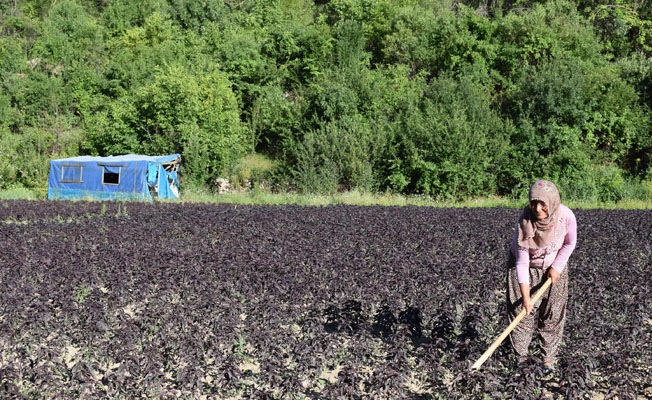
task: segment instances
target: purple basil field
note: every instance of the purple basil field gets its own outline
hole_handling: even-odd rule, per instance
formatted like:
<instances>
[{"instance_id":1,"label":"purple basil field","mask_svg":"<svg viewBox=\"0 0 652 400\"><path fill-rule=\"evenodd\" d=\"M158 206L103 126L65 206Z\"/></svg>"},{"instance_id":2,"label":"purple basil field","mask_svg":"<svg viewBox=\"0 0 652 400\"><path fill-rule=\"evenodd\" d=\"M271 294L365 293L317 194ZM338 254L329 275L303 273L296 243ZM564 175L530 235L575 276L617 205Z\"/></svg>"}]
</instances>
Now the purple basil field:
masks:
<instances>
[{"instance_id":1,"label":"purple basil field","mask_svg":"<svg viewBox=\"0 0 652 400\"><path fill-rule=\"evenodd\" d=\"M537 399L652 399L652 211L574 210L578 221L578 245L568 265L571 280L567 323L556 376L543 377L537 343L533 343L531 358L520 370L507 340L477 372L468 368L508 325L505 304L508 247L520 210L507 208L453 209L422 207L338 206L319 207L35 201L0 201L0 398L49 399L107 398L112 399Z\"/></svg>"}]
</instances>

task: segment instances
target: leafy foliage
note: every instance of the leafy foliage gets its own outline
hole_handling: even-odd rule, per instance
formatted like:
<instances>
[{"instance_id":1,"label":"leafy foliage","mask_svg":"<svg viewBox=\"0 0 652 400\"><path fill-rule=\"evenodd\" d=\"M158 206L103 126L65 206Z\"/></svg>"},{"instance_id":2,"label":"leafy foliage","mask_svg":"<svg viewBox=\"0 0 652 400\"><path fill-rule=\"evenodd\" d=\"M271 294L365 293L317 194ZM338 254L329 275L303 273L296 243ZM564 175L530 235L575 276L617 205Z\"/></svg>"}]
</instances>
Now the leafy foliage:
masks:
<instances>
[{"instance_id":1,"label":"leafy foliage","mask_svg":"<svg viewBox=\"0 0 652 400\"><path fill-rule=\"evenodd\" d=\"M232 174L239 158L255 152L274 159L279 166L274 175L280 187L315 192L331 192L345 188L424 194L441 198L466 198L478 195L516 195L535 178L546 177L566 185L569 195L595 199L612 197L603 175L620 176L626 182L644 187L652 173L650 56L652 14L647 2L566 0L539 1L357 0L250 0L244 1L150 0L138 1L26 0L0 3L0 139L3 144L0 187L17 184L29 187L41 186L48 159L65 155L182 151L184 179L199 184ZM459 145L471 148L467 158Z\"/></svg>"},{"instance_id":2,"label":"leafy foliage","mask_svg":"<svg viewBox=\"0 0 652 400\"><path fill-rule=\"evenodd\" d=\"M100 153L116 154L133 152L137 153L154 154L178 152L184 154L185 164L192 176L197 182L204 183L224 169L236 155L242 154L246 147L246 132L240 124L235 98L224 75L217 70L193 73L180 66L170 66L165 69L159 68L153 82L141 88L130 102L116 102L110 110L93 118L94 127L90 139L91 145Z\"/></svg>"},{"instance_id":3,"label":"leafy foliage","mask_svg":"<svg viewBox=\"0 0 652 400\"><path fill-rule=\"evenodd\" d=\"M537 342L533 343L531 358L517 369L509 344L502 345L478 373L467 370L507 324L505 301L506 250L519 209L445 209L406 207L331 207L200 205L38 201L1 201L0 208L0 291L3 295L0 328L0 388L5 397L137 397L186 398L197 397L306 398L500 398L523 399L555 396L567 398L640 398L652 395L649 378L652 353L652 303L647 282L651 263L652 218L649 211L576 210L581 235L568 267L572 282L564 341L560 351L559 374L552 378L543 378ZM478 221L494 220L491 230L478 230Z\"/></svg>"}]
</instances>

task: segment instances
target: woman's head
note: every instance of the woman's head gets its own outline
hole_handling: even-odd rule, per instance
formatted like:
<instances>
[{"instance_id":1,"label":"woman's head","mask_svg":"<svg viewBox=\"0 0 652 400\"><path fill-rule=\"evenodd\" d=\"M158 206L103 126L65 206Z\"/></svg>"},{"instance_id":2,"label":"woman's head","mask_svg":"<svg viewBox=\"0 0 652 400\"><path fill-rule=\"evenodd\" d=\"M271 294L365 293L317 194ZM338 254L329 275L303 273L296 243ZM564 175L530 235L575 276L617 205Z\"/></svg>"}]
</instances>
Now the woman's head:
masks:
<instances>
[{"instance_id":1,"label":"woman's head","mask_svg":"<svg viewBox=\"0 0 652 400\"><path fill-rule=\"evenodd\" d=\"M547 218L549 214L548 209L548 207L545 202L544 202L540 200L532 200L529 205L530 207L530 211L532 214L537 220L541 220Z\"/></svg>"},{"instance_id":2,"label":"woman's head","mask_svg":"<svg viewBox=\"0 0 652 400\"><path fill-rule=\"evenodd\" d=\"M560 203L560 197L559 192L555 184L550 181L544 180L538 180L530 187L529 194L529 204L531 215L537 220L545 220L551 215L555 213Z\"/></svg>"},{"instance_id":3,"label":"woman's head","mask_svg":"<svg viewBox=\"0 0 652 400\"><path fill-rule=\"evenodd\" d=\"M560 196L557 188L552 182L545 180L538 180L530 187L529 194L529 204L524 210L519 222L519 246L531 248L542 248L548 245L551 241L557 225L558 219L558 211L560 204Z\"/></svg>"}]
</instances>

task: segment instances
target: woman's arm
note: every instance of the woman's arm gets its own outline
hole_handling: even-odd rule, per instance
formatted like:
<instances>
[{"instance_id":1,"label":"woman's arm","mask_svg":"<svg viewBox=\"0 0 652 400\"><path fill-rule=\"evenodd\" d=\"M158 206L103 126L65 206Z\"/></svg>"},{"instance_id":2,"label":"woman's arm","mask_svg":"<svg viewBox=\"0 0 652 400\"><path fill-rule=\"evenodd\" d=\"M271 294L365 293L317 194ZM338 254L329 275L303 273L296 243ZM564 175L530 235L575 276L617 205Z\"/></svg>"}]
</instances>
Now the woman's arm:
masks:
<instances>
[{"instance_id":1,"label":"woman's arm","mask_svg":"<svg viewBox=\"0 0 652 400\"><path fill-rule=\"evenodd\" d=\"M530 291L530 287L529 283L521 283L519 284L522 296L523 301L523 305L522 306L526 311L526 315L530 313L531 312L533 308L533 304L531 304Z\"/></svg>"},{"instance_id":2,"label":"woman's arm","mask_svg":"<svg viewBox=\"0 0 652 400\"><path fill-rule=\"evenodd\" d=\"M516 268L517 280L519 284L523 283L528 284L530 283L529 274L529 253L527 249L518 246L518 225L517 223L510 248L510 250L514 256L516 261Z\"/></svg>"},{"instance_id":3,"label":"woman's arm","mask_svg":"<svg viewBox=\"0 0 652 400\"><path fill-rule=\"evenodd\" d=\"M577 234L577 226L576 219L573 212L569 209L565 209L567 210L566 216L567 220L567 232L564 239L564 242L551 266L557 273L561 274L563 270L576 246Z\"/></svg>"},{"instance_id":4,"label":"woman's arm","mask_svg":"<svg viewBox=\"0 0 652 400\"><path fill-rule=\"evenodd\" d=\"M516 260L516 273L523 301L523 307L529 315L533 308L531 303L530 292L529 263L529 253L527 249L521 248L518 245L518 226L517 224L510 248Z\"/></svg>"}]
</instances>

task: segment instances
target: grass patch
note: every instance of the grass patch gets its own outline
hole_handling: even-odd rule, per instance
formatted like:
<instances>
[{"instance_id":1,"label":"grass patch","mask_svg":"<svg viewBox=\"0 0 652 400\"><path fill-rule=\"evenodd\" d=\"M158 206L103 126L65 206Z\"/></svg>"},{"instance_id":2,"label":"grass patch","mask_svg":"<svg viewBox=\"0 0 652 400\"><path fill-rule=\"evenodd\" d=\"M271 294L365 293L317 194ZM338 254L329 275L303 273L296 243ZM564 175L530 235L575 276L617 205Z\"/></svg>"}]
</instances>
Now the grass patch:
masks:
<instances>
[{"instance_id":1,"label":"grass patch","mask_svg":"<svg viewBox=\"0 0 652 400\"><path fill-rule=\"evenodd\" d=\"M47 196L47 190L44 197L42 190L34 189L30 189L22 187L17 186L2 190L0 190L0 200L19 200L23 199L32 200L45 199Z\"/></svg>"},{"instance_id":2,"label":"grass patch","mask_svg":"<svg viewBox=\"0 0 652 400\"><path fill-rule=\"evenodd\" d=\"M181 191L181 201L191 203L219 203L253 205L274 205L293 204L309 206L320 206L341 204L369 206L373 205L392 206L423 206L446 207L494 207L498 206L511 207L519 206L522 202L496 197L480 199L473 199L462 202L444 201L438 201L427 196L415 195L410 196L397 194L368 193L355 190L331 195L307 194L293 192L279 193L256 189L247 191L234 193L216 194L204 188L188 188Z\"/></svg>"},{"instance_id":3,"label":"grass patch","mask_svg":"<svg viewBox=\"0 0 652 400\"><path fill-rule=\"evenodd\" d=\"M527 203L527 199L513 199L497 197L475 198L463 201L439 201L427 196L371 193L356 191L351 191L330 195L324 195L293 193L275 193L259 190L254 190L238 193L215 194L205 189L190 189L181 193L181 201L193 203L220 203L253 205L260 204L270 205L293 204L311 206L320 206L340 204L354 205L411 206L418 206L468 208L506 207L515 208L524 207ZM648 201L632 199L624 199L617 202L579 201L563 202L572 209L652 209L652 201Z\"/></svg>"},{"instance_id":4,"label":"grass patch","mask_svg":"<svg viewBox=\"0 0 652 400\"><path fill-rule=\"evenodd\" d=\"M280 193L271 192L266 190L256 189L234 193L227 193L219 195L205 188L187 187L182 189L180 201L184 203L219 203L253 205L279 205L292 204L308 206L321 206L341 204L369 206L373 205L390 206L417 206L467 208L505 207L516 208L524 207L527 203L526 199L515 199L496 197L475 198L462 201L446 201L436 200L430 197L421 195L406 195L386 193L370 193L355 190L331 195L305 194L292 192ZM572 209L652 209L652 199L648 200L630 199L626 198L616 202L582 201L569 200L562 202ZM46 199L42 191L24 188L12 188L5 190L0 190L0 200L26 199L31 200ZM174 200L156 200L154 201L177 202Z\"/></svg>"},{"instance_id":5,"label":"grass patch","mask_svg":"<svg viewBox=\"0 0 652 400\"><path fill-rule=\"evenodd\" d=\"M239 189L258 186L265 176L267 174L275 168L276 164L273 160L261 154L255 153L251 153L242 158L231 168L231 172L229 175L229 179L233 187Z\"/></svg>"}]
</instances>

